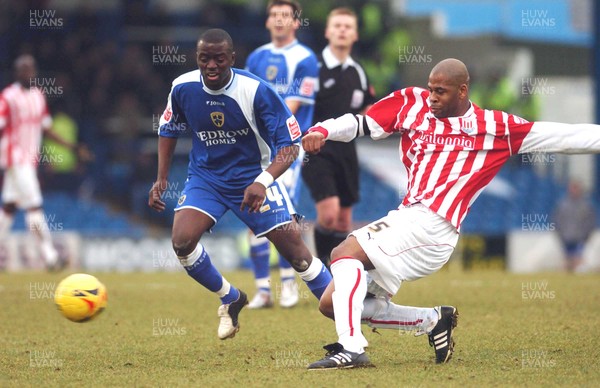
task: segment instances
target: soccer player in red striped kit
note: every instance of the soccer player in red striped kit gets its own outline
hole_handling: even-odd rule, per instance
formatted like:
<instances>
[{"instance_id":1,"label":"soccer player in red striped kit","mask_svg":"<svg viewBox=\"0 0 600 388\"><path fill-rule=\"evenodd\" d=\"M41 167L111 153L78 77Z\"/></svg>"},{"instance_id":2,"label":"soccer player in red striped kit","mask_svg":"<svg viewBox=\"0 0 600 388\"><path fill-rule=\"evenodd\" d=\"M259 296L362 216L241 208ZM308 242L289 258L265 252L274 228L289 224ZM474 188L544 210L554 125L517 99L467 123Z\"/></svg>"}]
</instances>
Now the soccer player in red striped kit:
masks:
<instances>
[{"instance_id":1,"label":"soccer player in red striped kit","mask_svg":"<svg viewBox=\"0 0 600 388\"><path fill-rule=\"evenodd\" d=\"M457 308L450 306L423 308L396 305L390 301L404 281L413 281L438 271L448 260L457 242L461 224L476 198L512 155L531 152L598 153L600 149L600 126L589 124L568 124L544 122L530 122L509 113L482 109L469 100L469 76L466 66L458 59L447 59L436 64L429 75L428 90L412 87L396 91L374 104L364 116L348 114L316 124L303 139L303 147L308 152L318 152L326 140L345 141L368 135L377 140L399 132L401 160L408 172L408 192L399 207L389 212L387 216L351 233L349 237L332 251L331 271L334 278L320 300L320 309L323 314L335 320L338 342L324 347L328 352L324 358L310 365L309 369L332 369L372 366L364 350L368 343L360 329L361 321L372 327L402 330L416 330L418 334L427 334L435 351L437 363L447 363L453 352L452 333L458 318ZM371 277L367 281L366 270Z\"/></svg>"},{"instance_id":2,"label":"soccer player in red striped kit","mask_svg":"<svg viewBox=\"0 0 600 388\"><path fill-rule=\"evenodd\" d=\"M77 152L80 157L90 160L91 155L86 147L79 147L75 144L70 144L52 131L52 118L48 109L45 96L39 88L35 87L37 72L35 60L31 55L21 55L15 60L14 65L16 81L0 92L0 168L4 170L4 178L2 190L2 208L0 212L0 239L3 239L11 228L17 208L25 210L29 230L37 237L41 254L48 269L59 269L62 264L58 262L58 253L53 245L49 227L42 208L42 196L37 176L37 166L39 161L42 137L45 136L52 140Z\"/></svg>"}]
</instances>

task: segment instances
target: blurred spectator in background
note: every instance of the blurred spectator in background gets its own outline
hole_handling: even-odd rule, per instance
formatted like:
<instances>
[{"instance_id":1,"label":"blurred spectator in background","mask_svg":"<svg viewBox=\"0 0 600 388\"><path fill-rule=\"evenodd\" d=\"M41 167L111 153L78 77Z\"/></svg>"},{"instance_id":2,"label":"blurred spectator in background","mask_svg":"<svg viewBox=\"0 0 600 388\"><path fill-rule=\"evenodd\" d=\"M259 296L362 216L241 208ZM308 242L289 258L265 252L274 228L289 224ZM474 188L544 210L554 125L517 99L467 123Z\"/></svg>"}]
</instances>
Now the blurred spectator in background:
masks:
<instances>
[{"instance_id":1,"label":"blurred spectator in background","mask_svg":"<svg viewBox=\"0 0 600 388\"><path fill-rule=\"evenodd\" d=\"M43 86L41 91L38 85L48 85L43 79L38 79L35 59L30 55L20 55L14 63L16 81L4 89L0 96L0 167L4 169L4 179L2 189L2 209L0 213L0 239L4 237L12 227L17 208L25 210L29 230L38 238L41 254L48 268L53 269L59 266L57 252L53 244L48 223L42 208L42 197L37 174L37 167L40 162L53 163L57 161L43 159L40 150L42 135L55 142L56 146L61 146L72 152L78 148L76 143L63 138L51 130L52 121L43 91L49 87ZM82 155L89 156L85 148L79 148Z\"/></svg>"},{"instance_id":2,"label":"blurred spectator in background","mask_svg":"<svg viewBox=\"0 0 600 388\"><path fill-rule=\"evenodd\" d=\"M585 245L593 231L595 227L595 209L589 200L585 197L582 185L576 181L570 181L566 197L559 202L555 210L554 217L555 227L563 246L566 257L566 269L570 272L577 271L582 262Z\"/></svg>"},{"instance_id":3,"label":"blurred spectator in background","mask_svg":"<svg viewBox=\"0 0 600 388\"><path fill-rule=\"evenodd\" d=\"M81 181L80 168L84 168L79 162L77 152L70 147L59 143L47 137L43 142L41 160L41 166L44 179L42 183L45 189L51 189L75 191L77 190ZM52 108L54 112L53 119L52 131L58 135L62 140L71 144L77 143L78 139L78 125L71 115L67 111L64 99L61 99L58 103L54 104Z\"/></svg>"}]
</instances>

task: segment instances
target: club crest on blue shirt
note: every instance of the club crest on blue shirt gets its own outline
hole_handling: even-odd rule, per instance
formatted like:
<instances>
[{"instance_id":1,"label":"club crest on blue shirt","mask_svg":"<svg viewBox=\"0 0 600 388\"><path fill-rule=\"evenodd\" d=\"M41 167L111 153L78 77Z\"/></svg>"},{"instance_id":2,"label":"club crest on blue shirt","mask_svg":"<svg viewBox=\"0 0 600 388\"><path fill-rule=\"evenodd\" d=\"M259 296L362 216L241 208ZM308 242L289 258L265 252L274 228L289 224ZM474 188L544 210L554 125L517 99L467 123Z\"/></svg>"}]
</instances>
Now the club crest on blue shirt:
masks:
<instances>
[{"instance_id":1,"label":"club crest on blue shirt","mask_svg":"<svg viewBox=\"0 0 600 388\"><path fill-rule=\"evenodd\" d=\"M178 201L178 205L182 205L185 202L186 196L185 194L181 196Z\"/></svg>"},{"instance_id":2,"label":"club crest on blue shirt","mask_svg":"<svg viewBox=\"0 0 600 388\"><path fill-rule=\"evenodd\" d=\"M268 81L271 81L275 79L278 73L278 69L277 66L271 65L267 67L266 72L266 76Z\"/></svg>"},{"instance_id":3,"label":"club crest on blue shirt","mask_svg":"<svg viewBox=\"0 0 600 388\"><path fill-rule=\"evenodd\" d=\"M212 112L210 115L211 119L213 123L216 127L221 128L224 124L224 114L221 112Z\"/></svg>"}]
</instances>

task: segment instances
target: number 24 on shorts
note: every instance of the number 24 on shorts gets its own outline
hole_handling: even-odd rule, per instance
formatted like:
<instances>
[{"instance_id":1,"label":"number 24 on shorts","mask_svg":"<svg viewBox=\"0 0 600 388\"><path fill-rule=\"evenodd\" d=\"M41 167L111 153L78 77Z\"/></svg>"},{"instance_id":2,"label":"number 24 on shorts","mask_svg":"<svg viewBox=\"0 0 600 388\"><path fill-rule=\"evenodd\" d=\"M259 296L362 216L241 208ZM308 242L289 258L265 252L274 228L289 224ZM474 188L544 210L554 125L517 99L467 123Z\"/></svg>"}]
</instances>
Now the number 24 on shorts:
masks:
<instances>
[{"instance_id":1,"label":"number 24 on shorts","mask_svg":"<svg viewBox=\"0 0 600 388\"><path fill-rule=\"evenodd\" d=\"M278 185L274 184L266 189L266 200L262 207L261 206L260 212L263 213L271 209L273 207L269 203L278 205L276 207L281 207L284 205L283 196L281 193Z\"/></svg>"}]
</instances>

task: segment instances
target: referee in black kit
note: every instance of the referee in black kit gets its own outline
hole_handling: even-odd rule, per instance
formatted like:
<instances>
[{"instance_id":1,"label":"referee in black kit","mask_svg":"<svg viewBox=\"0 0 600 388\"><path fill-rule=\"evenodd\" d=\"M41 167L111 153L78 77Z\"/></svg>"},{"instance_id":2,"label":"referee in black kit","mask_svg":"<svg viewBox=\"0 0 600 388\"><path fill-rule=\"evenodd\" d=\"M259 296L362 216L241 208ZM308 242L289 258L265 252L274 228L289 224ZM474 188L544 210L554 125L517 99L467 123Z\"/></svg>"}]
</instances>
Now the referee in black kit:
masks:
<instances>
[{"instance_id":1,"label":"referee in black kit","mask_svg":"<svg viewBox=\"0 0 600 388\"><path fill-rule=\"evenodd\" d=\"M326 142L318 155L306 155L305 163L302 169L302 176L311 193L312 198L316 202L317 220L314 233L317 256L329 267L330 254L333 248L343 241L352 228L352 206L359 201L359 169L356 149L354 141L349 143L341 142ZM350 8L334 8L328 15L325 36L329 43L320 55L319 88L315 104L314 123L349 113L357 114L365 111L376 99L363 68L350 56L353 44L358 40L358 26L357 15Z\"/></svg>"}]
</instances>

